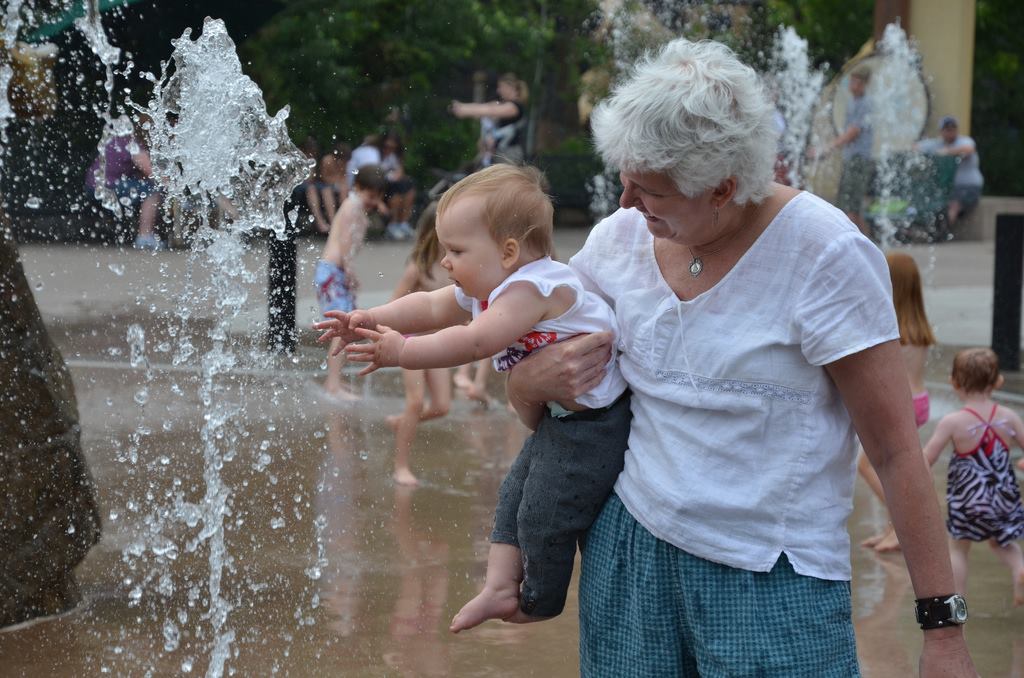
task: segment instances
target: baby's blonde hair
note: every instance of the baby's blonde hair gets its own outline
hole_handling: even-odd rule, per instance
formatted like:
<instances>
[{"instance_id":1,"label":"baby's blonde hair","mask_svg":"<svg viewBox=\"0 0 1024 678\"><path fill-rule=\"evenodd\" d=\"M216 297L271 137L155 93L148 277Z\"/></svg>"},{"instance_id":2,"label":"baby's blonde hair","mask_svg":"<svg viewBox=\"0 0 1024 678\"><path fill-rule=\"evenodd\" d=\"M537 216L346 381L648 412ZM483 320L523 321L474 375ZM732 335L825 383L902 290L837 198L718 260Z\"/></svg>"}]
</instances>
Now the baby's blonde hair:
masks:
<instances>
[{"instance_id":1,"label":"baby's blonde hair","mask_svg":"<svg viewBox=\"0 0 1024 678\"><path fill-rule=\"evenodd\" d=\"M534 167L505 164L496 164L474 173L460 180L442 195L437 208L437 219L443 218L446 211L460 198L478 195L484 196L484 217L491 236L499 244L510 238L517 240L526 251L539 256L551 256L553 249L553 206L550 198L545 191L546 181L542 172Z\"/></svg>"}]
</instances>

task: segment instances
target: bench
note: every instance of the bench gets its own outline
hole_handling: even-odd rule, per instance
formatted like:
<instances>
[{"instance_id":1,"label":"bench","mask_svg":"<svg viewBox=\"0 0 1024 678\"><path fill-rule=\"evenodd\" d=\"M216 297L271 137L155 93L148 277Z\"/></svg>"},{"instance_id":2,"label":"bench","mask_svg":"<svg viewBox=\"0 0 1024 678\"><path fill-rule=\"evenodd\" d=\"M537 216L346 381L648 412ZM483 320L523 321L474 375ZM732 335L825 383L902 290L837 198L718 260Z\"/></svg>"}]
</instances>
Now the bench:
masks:
<instances>
[{"instance_id":1,"label":"bench","mask_svg":"<svg viewBox=\"0 0 1024 678\"><path fill-rule=\"evenodd\" d=\"M978 205L965 216L961 218L953 228L956 240L979 241L990 241L995 238L996 226L996 219L1001 214L1024 214L1024 197L1016 196L982 196Z\"/></svg>"}]
</instances>

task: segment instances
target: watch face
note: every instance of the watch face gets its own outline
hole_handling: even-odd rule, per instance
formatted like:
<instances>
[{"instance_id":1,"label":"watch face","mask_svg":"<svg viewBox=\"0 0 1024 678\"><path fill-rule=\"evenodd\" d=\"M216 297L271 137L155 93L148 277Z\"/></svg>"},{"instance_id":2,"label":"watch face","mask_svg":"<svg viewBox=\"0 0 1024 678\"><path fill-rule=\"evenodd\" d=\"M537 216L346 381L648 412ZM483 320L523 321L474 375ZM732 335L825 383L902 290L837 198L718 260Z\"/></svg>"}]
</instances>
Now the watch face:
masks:
<instances>
[{"instance_id":1,"label":"watch face","mask_svg":"<svg viewBox=\"0 0 1024 678\"><path fill-rule=\"evenodd\" d=\"M951 596L946 602L950 605L951 621L958 624L962 624L967 621L968 615L967 607L965 599L959 595Z\"/></svg>"}]
</instances>

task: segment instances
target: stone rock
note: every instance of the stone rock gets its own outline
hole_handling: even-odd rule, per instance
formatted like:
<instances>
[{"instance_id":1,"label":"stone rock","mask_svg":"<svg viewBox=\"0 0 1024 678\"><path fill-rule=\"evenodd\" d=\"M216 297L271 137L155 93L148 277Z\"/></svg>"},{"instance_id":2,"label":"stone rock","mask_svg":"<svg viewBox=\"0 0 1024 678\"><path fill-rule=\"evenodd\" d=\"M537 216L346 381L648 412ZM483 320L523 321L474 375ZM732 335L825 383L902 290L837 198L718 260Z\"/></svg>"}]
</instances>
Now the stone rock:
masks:
<instances>
[{"instance_id":1,"label":"stone rock","mask_svg":"<svg viewBox=\"0 0 1024 678\"><path fill-rule=\"evenodd\" d=\"M99 539L101 527L93 483L82 454L80 425L72 380L61 355L49 337L23 271L7 218L0 212L0 482L4 487L0 500L0 627L71 610L82 600L72 571Z\"/></svg>"}]
</instances>

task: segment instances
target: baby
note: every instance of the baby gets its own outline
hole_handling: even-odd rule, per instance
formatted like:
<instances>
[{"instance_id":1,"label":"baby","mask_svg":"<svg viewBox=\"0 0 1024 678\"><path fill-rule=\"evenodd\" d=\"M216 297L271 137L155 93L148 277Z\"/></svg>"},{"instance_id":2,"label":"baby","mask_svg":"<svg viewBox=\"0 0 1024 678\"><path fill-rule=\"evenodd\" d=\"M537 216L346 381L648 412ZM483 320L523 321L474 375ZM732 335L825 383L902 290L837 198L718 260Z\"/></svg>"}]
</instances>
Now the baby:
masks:
<instances>
[{"instance_id":1,"label":"baby","mask_svg":"<svg viewBox=\"0 0 1024 678\"><path fill-rule=\"evenodd\" d=\"M486 168L461 180L443 195L437 209L436 234L446 253L441 263L454 284L432 292L418 292L368 310L324 313L330 319L313 326L326 331L320 341L369 339L367 344L348 344L345 350L350 360L370 363L361 375L383 366L423 369L455 366L492 356L496 370L507 371L533 351L578 334L616 330L614 311L598 296L585 290L570 268L552 259L553 206L543 187L543 176L534 168L501 164ZM525 623L555 616L563 610L578 539L595 519L622 468L631 417L625 383L612 356L601 384L575 401L519 408L520 417L535 432L528 438L500 488L484 590L460 610L449 628L455 633L492 618ZM402 336L440 330L423 336Z\"/></svg>"}]
</instances>

